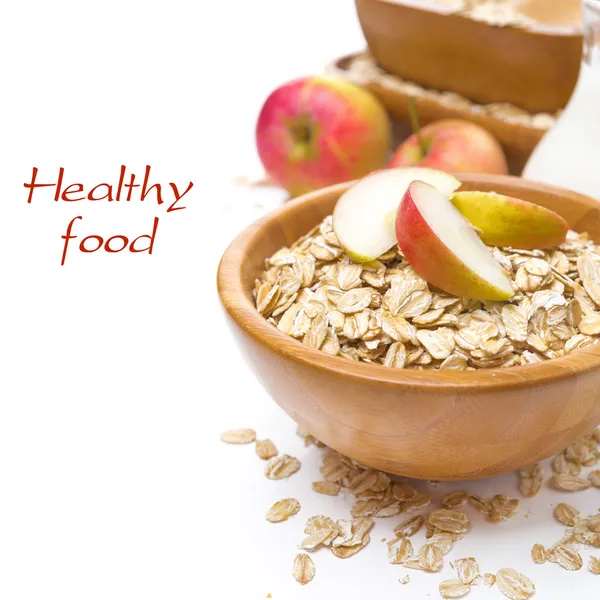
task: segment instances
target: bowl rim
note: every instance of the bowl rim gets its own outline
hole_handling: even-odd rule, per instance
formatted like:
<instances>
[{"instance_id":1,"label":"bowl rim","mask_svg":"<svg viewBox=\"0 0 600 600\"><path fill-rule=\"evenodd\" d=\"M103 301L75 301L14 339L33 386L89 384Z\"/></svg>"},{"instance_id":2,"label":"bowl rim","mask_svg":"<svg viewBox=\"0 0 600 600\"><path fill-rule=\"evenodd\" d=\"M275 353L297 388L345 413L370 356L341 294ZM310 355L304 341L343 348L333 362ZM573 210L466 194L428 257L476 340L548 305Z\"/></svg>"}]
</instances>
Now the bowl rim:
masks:
<instances>
[{"instance_id":1,"label":"bowl rim","mask_svg":"<svg viewBox=\"0 0 600 600\"><path fill-rule=\"evenodd\" d=\"M494 368L469 371L442 371L438 370L422 371L391 368L330 355L320 350L308 347L298 340L280 331L259 314L244 288L241 268L245 257L251 250L263 227L288 212L298 211L325 197L343 192L356 182L350 181L321 189L301 196L270 212L250 225L237 236L226 249L219 263L217 274L217 286L222 305L238 327L259 343L277 354L309 367L336 375L364 381L374 381L405 389L434 389L438 391L493 391L534 387L565 379L595 369L600 369L600 343L588 347L563 357L548 360L541 363L505 368ZM557 194L588 205L597 201L576 192L511 176L484 175L459 173L455 175L464 183L506 184L519 188Z\"/></svg>"}]
</instances>

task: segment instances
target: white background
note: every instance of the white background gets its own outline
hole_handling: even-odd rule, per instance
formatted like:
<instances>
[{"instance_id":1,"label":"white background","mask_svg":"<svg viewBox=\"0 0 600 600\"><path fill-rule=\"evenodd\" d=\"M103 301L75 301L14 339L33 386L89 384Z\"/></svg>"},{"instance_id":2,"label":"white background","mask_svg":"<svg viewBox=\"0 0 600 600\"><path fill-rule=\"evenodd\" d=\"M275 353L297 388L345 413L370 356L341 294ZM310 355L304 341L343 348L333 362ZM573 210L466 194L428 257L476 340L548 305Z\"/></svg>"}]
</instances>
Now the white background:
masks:
<instances>
[{"instance_id":1,"label":"white background","mask_svg":"<svg viewBox=\"0 0 600 600\"><path fill-rule=\"evenodd\" d=\"M364 47L351 0L286 0L162 2L20 2L3 3L0 24L0 195L1 343L0 382L0 597L4 600L183 599L293 599L436 598L439 580L452 576L450 566L436 576L411 571L411 585L399 585L404 568L388 565L381 540L399 520L378 524L368 549L346 562L321 551L314 556L318 575L308 587L300 588L289 574L306 517L321 512L347 518L350 499L318 497L309 487L318 477L319 451L303 447L291 422L250 377L223 325L213 280L217 262L226 244L248 223L285 197L276 190L250 190L230 185L235 175L261 176L253 139L254 120L268 91L289 78L321 71L330 59ZM546 491L536 501L525 503L518 518L504 525L486 525L473 513L476 526L451 557L475 555L486 572L513 565L530 575L538 587L538 598L552 599L599 589L590 572L568 573L555 565L535 566L528 556L532 544L557 541L563 531L550 514L559 495ZM39 182L52 182L63 165L66 183L115 183L121 163L138 174L147 163L153 167L153 182L195 183L183 210L168 214L154 203L54 202L50 188L36 192L29 206L23 184L39 166ZM153 255L79 253L74 244L61 268L62 235L70 218L80 215L74 234L148 234L154 215L161 218ZM221 430L248 425L303 461L302 471L287 482L268 481L252 447L225 446L218 441ZM272 526L263 520L270 503L288 495L301 500L303 511L287 523ZM484 494L515 493L515 475L467 486ZM585 513L598 510L598 489L568 498ZM501 598L498 589L474 589L472 598ZM434 488L439 494L453 487Z\"/></svg>"}]
</instances>

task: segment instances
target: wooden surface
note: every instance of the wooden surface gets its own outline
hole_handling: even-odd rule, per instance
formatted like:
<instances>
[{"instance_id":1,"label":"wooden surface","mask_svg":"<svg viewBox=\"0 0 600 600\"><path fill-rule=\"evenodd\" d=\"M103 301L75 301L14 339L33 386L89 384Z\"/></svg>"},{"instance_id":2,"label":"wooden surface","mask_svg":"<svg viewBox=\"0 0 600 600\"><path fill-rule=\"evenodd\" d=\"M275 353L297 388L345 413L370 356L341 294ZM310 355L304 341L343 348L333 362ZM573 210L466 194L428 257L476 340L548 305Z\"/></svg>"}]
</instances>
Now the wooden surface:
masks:
<instances>
[{"instance_id":1,"label":"wooden surface","mask_svg":"<svg viewBox=\"0 0 600 600\"><path fill-rule=\"evenodd\" d=\"M311 349L274 328L255 310L250 292L266 258L282 246L290 244L331 212L337 199L349 184L340 184L290 202L249 227L237 237L224 254L218 272L218 290L240 348L252 370L270 395L290 416L327 445L366 464L399 475L435 480L470 479L506 472L547 457L593 429L600 421L600 346L589 347L576 354L538 364L506 369L465 372L408 371L355 362ZM462 176L464 190L496 191L531 201L559 212L574 229L587 230L600 241L600 215L597 204L587 197L510 177Z\"/></svg>"},{"instance_id":2,"label":"wooden surface","mask_svg":"<svg viewBox=\"0 0 600 600\"><path fill-rule=\"evenodd\" d=\"M423 125L442 119L453 118L469 120L485 128L500 142L506 155L510 173L514 175L520 175L529 157L536 146L541 140L546 131L535 127L518 123L511 123L486 113L472 111L467 108L453 107L439 101L432 97L420 97L416 96L415 101L420 120ZM383 77L366 80L359 83L378 97L390 114L407 126L404 132L406 136L410 135L409 116L409 95L401 91L395 86L388 85ZM355 54L339 58L327 67L327 73L349 79L349 64L359 56Z\"/></svg>"},{"instance_id":3,"label":"wooden surface","mask_svg":"<svg viewBox=\"0 0 600 600\"><path fill-rule=\"evenodd\" d=\"M512 27L497 27L456 15L443 15L432 8L426 10L380 0L356 0L358 16L370 50L381 66L390 72L428 87L457 92L479 103L508 102L531 112L553 112L564 107L570 98L577 79L581 57L582 37L578 27L556 28L553 32L546 26L542 29L524 29ZM553 5L558 7L545 16L546 23L562 19L561 11L566 11L564 19L572 19L570 3L550 1L545 2L546 7Z\"/></svg>"}]
</instances>

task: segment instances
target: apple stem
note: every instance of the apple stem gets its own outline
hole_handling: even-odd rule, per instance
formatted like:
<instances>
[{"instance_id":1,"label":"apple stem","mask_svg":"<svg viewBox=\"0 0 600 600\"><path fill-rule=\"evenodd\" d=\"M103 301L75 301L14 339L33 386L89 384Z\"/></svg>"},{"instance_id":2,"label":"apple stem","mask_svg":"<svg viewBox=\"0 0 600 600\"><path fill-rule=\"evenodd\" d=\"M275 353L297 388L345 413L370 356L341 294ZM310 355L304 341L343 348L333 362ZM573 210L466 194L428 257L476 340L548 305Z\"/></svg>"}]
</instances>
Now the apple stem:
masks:
<instances>
[{"instance_id":1,"label":"apple stem","mask_svg":"<svg viewBox=\"0 0 600 600\"><path fill-rule=\"evenodd\" d=\"M413 132L416 137L421 151L424 158L427 154L427 147L421 135L421 130L418 113L417 112L415 97L411 95L408 100L408 107L411 125Z\"/></svg>"}]
</instances>

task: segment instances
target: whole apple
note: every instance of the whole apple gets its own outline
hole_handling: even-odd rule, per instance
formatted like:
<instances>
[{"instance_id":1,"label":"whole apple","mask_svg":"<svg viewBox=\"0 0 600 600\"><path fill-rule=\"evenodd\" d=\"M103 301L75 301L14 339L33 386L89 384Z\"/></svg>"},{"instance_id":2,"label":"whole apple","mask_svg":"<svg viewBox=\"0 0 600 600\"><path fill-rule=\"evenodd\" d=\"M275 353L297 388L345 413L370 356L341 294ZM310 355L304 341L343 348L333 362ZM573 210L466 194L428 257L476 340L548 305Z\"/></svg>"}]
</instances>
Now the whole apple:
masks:
<instances>
[{"instance_id":1,"label":"whole apple","mask_svg":"<svg viewBox=\"0 0 600 600\"><path fill-rule=\"evenodd\" d=\"M414 134L398 147L389 163L389 167L415 166L427 167L452 172L463 172L497 174L508 174L505 155L498 141L487 131L481 127L468 121L448 119L431 123L421 129L420 134L426 153L422 151L416 134Z\"/></svg>"},{"instance_id":2,"label":"whole apple","mask_svg":"<svg viewBox=\"0 0 600 600\"><path fill-rule=\"evenodd\" d=\"M256 142L259 155L266 171L272 180L286 189L295 196L333 184L363 177L372 171L384 167L389 153L391 136L389 119L383 107L375 97L365 90L344 80L323 76L314 76L291 81L278 88L268 97L261 110L256 127Z\"/></svg>"}]
</instances>

